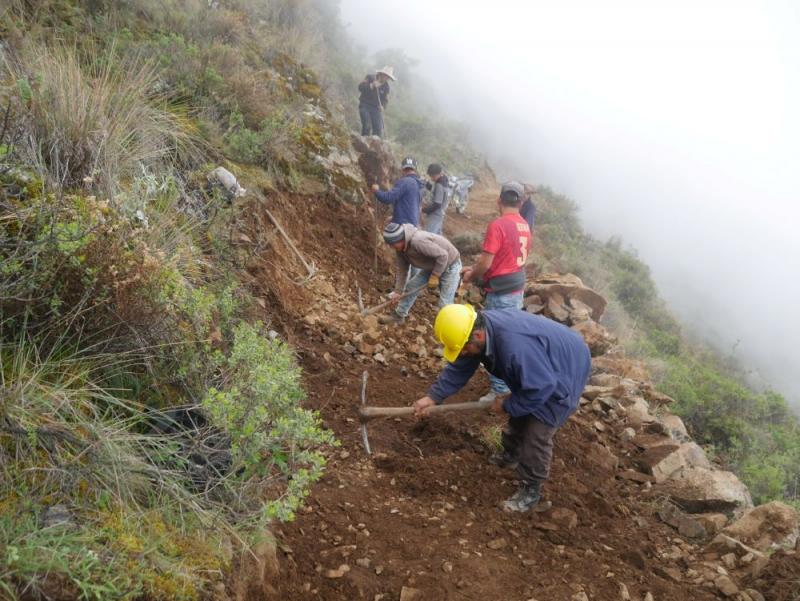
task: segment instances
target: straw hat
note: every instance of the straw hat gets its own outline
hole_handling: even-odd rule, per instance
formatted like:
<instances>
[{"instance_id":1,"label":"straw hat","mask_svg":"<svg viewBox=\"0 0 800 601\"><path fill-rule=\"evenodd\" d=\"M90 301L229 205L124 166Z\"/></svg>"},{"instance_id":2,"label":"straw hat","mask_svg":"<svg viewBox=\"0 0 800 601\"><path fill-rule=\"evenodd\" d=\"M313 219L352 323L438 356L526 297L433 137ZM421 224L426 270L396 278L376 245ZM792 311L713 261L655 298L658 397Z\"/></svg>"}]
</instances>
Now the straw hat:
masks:
<instances>
[{"instance_id":1,"label":"straw hat","mask_svg":"<svg viewBox=\"0 0 800 601\"><path fill-rule=\"evenodd\" d=\"M377 70L376 74L378 74L382 73L389 77L392 81L396 81L396 79L393 73L393 67L389 66L386 66L381 69Z\"/></svg>"}]
</instances>

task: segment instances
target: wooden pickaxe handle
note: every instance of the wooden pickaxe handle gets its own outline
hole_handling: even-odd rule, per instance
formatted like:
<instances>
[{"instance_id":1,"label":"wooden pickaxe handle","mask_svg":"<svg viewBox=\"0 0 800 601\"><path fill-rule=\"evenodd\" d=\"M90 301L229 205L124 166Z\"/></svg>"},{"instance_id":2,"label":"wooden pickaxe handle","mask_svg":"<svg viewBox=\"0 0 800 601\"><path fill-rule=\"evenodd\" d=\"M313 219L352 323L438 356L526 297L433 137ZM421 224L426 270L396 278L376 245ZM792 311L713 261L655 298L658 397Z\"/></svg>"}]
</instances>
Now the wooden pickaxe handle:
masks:
<instances>
[{"instance_id":1,"label":"wooden pickaxe handle","mask_svg":"<svg viewBox=\"0 0 800 601\"><path fill-rule=\"evenodd\" d=\"M415 289L403 293L398 296L379 304L367 309L363 309L361 312L361 315L369 315L374 313L393 303L413 294L423 291L427 287L427 283Z\"/></svg>"},{"instance_id":2,"label":"wooden pickaxe handle","mask_svg":"<svg viewBox=\"0 0 800 601\"><path fill-rule=\"evenodd\" d=\"M414 406L398 407L388 407L362 406L359 410L359 418L362 423L381 417L400 417L414 414ZM486 410L492 405L493 401L474 401L472 402L467 402L436 405L430 408L426 411L426 415L430 415L444 413L454 411L469 411Z\"/></svg>"}]
</instances>

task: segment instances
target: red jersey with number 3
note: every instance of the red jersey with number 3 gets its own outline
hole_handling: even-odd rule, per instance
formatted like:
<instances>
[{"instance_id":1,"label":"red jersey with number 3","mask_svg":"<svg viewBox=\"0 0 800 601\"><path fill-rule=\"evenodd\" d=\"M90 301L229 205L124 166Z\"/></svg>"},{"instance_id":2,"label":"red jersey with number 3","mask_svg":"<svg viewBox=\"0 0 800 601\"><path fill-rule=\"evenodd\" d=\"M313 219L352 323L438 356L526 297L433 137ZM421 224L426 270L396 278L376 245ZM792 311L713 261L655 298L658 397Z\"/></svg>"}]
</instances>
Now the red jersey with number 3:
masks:
<instances>
[{"instance_id":1,"label":"red jersey with number 3","mask_svg":"<svg viewBox=\"0 0 800 601\"><path fill-rule=\"evenodd\" d=\"M488 226L482 249L483 251L495 255L491 265L482 278L487 281L493 278L523 270L524 266L532 245L532 235L527 221L516 213L509 213L491 222Z\"/></svg>"}]
</instances>

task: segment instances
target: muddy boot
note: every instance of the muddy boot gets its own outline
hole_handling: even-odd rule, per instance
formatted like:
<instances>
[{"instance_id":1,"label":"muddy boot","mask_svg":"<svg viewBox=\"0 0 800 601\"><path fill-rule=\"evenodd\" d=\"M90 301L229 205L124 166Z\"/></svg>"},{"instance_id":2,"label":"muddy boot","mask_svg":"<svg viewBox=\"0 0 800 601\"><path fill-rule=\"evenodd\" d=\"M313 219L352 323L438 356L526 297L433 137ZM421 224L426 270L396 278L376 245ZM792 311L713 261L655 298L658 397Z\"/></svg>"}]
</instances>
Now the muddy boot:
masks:
<instances>
[{"instance_id":1,"label":"muddy boot","mask_svg":"<svg viewBox=\"0 0 800 601\"><path fill-rule=\"evenodd\" d=\"M515 494L503 503L503 510L509 512L526 512L537 505L541 498L540 488L541 483L538 481L527 483L521 483L519 488Z\"/></svg>"},{"instance_id":2,"label":"muddy boot","mask_svg":"<svg viewBox=\"0 0 800 601\"><path fill-rule=\"evenodd\" d=\"M387 325L399 325L405 323L405 317L393 312L387 315L383 315L379 316L378 321L380 324Z\"/></svg>"},{"instance_id":3,"label":"muddy boot","mask_svg":"<svg viewBox=\"0 0 800 601\"><path fill-rule=\"evenodd\" d=\"M505 469L515 469L518 465L517 459L506 451L502 451L494 454L489 457L489 463Z\"/></svg>"}]
</instances>

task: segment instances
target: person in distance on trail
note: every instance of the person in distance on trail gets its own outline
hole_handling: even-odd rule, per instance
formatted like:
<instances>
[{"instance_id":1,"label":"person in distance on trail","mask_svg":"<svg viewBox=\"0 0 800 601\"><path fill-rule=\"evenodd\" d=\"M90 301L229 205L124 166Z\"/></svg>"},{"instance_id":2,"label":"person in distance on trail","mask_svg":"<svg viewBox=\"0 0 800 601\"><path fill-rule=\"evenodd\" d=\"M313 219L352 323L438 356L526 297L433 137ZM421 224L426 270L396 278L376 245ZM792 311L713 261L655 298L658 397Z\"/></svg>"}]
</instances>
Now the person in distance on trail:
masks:
<instances>
[{"instance_id":1,"label":"person in distance on trail","mask_svg":"<svg viewBox=\"0 0 800 601\"><path fill-rule=\"evenodd\" d=\"M428 185L431 192L430 200L422 208L422 212L425 216L424 227L425 231L441 235L445 216L449 200L448 176L444 172L442 166L434 163L428 166L427 173L432 183Z\"/></svg>"},{"instance_id":2,"label":"person in distance on trail","mask_svg":"<svg viewBox=\"0 0 800 601\"><path fill-rule=\"evenodd\" d=\"M549 476L555 433L578 408L580 397L591 371L590 351L581 336L565 326L544 317L521 311L493 310L475 311L470 305L452 304L440 309L434 324L435 335L444 347L444 356L448 363L426 395L413 403L416 417L424 417L429 408L459 391L467 382L481 363L492 374L506 382L510 388L510 396L495 398L491 409L496 413L508 415L507 427L502 436L503 452L491 457L491 462L502 467L515 468L521 482L517 492L503 503L503 510L523 512L535 506L541 498L541 485Z\"/></svg>"},{"instance_id":3,"label":"person in distance on trail","mask_svg":"<svg viewBox=\"0 0 800 601\"><path fill-rule=\"evenodd\" d=\"M482 287L486 294L485 308L489 310L508 309L522 309L525 283L525 264L532 245L532 234L528 224L520 215L520 204L525 195L523 186L516 181L504 183L496 203L501 216L489 224L485 236L480 257L473 266L465 268L463 274L463 282L468 283L473 282ZM509 387L498 377L490 374L490 391L479 400L492 400L509 394Z\"/></svg>"},{"instance_id":4,"label":"person in distance on trail","mask_svg":"<svg viewBox=\"0 0 800 601\"><path fill-rule=\"evenodd\" d=\"M387 191L381 191L377 183L371 186L377 200L385 204L393 205L392 222L402 225L408 223L419 226L421 197L424 184L416 173L417 163L413 157L407 156L402 160L401 167L403 176L396 181L392 189Z\"/></svg>"},{"instance_id":5,"label":"person in distance on trail","mask_svg":"<svg viewBox=\"0 0 800 601\"><path fill-rule=\"evenodd\" d=\"M388 315L379 317L379 322L385 324L402 324L426 283L430 291L438 288L440 293L439 302L440 307L453 303L460 280L461 262L458 250L443 236L420 230L412 224L389 223L383 230L384 241L396 251L397 270L394 290L392 296L396 303L396 309ZM401 299L398 297L406 290L413 293ZM409 270L412 266L417 268L412 276L408 278Z\"/></svg>"},{"instance_id":6,"label":"person in distance on trail","mask_svg":"<svg viewBox=\"0 0 800 601\"><path fill-rule=\"evenodd\" d=\"M520 214L525 221L527 222L532 233L533 233L534 229L536 213L536 207L532 199L533 195L535 192L535 187L527 185L524 185L524 190L526 195L525 199L520 208Z\"/></svg>"},{"instance_id":7,"label":"person in distance on trail","mask_svg":"<svg viewBox=\"0 0 800 601\"><path fill-rule=\"evenodd\" d=\"M377 71L375 75L368 74L358 87L360 93L359 104L359 114L362 126L361 135L366 136L370 134L383 137L384 133L384 111L388 103L390 90L388 80L396 81L392 67L387 66Z\"/></svg>"}]
</instances>

